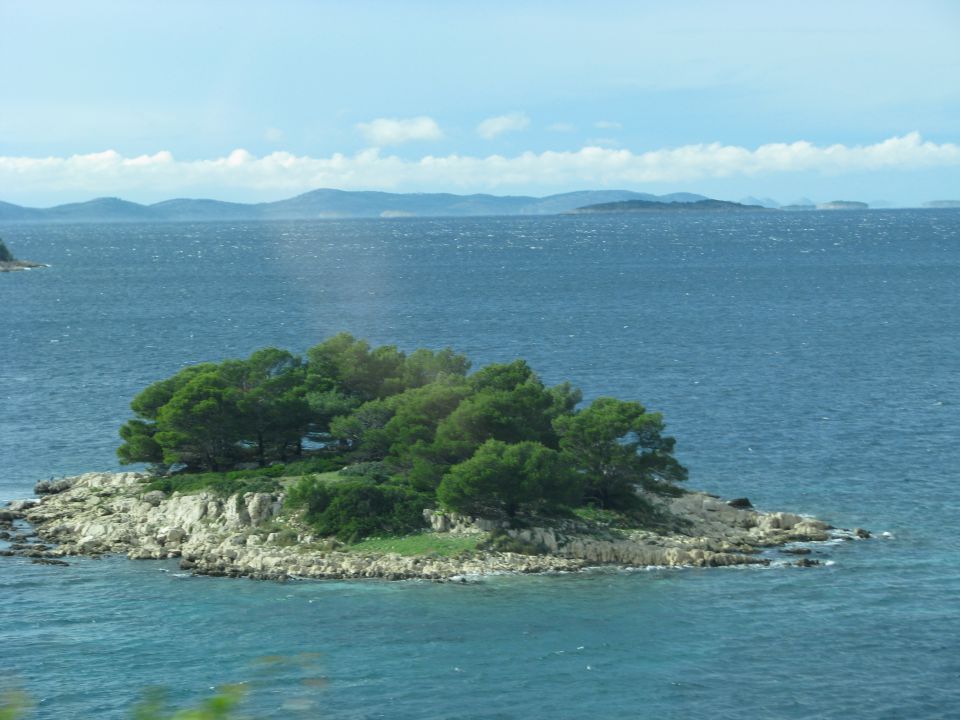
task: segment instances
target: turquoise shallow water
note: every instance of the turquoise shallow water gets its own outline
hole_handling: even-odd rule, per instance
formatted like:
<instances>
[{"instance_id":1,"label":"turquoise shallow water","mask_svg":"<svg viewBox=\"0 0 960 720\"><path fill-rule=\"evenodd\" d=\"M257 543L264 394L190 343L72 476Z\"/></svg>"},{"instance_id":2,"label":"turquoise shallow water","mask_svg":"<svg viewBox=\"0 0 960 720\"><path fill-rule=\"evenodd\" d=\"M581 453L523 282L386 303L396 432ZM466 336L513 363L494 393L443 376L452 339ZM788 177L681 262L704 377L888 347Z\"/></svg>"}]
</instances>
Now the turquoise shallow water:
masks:
<instances>
[{"instance_id":1,"label":"turquoise shallow water","mask_svg":"<svg viewBox=\"0 0 960 720\"><path fill-rule=\"evenodd\" d=\"M589 397L606 394L637 398L664 413L695 487L753 499L761 507L810 512L843 526L862 525L890 537L818 548L829 567L611 572L569 576L491 578L465 585L363 582L274 584L185 577L174 564L79 560L66 569L0 558L0 677L14 679L39 700L36 718L121 718L143 685L166 684L176 700L197 699L222 682L251 681L252 710L271 717L497 718L577 717L946 718L960 705L960 578L957 534L960 415L960 212L875 211L786 215L509 218L246 224L5 226L0 233L20 256L52 263L48 270L0 276L0 499L26 496L37 478L114 467L115 432L135 391L189 362L242 355L269 343L300 351L338 329L405 348L450 345L482 362L527 357L548 383L570 378Z\"/></svg>"}]
</instances>

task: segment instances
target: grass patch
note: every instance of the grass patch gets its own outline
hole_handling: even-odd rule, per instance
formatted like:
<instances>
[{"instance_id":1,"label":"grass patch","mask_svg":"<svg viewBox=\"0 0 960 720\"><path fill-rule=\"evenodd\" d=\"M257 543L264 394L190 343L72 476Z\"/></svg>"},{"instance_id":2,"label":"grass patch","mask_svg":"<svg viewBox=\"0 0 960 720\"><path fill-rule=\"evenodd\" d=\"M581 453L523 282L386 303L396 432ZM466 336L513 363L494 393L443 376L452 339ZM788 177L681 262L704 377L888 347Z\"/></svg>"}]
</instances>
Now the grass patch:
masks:
<instances>
[{"instance_id":1,"label":"grass patch","mask_svg":"<svg viewBox=\"0 0 960 720\"><path fill-rule=\"evenodd\" d=\"M330 484L338 483L348 479L338 471L331 471L319 473L315 473L311 476L319 481L329 485Z\"/></svg>"},{"instance_id":2,"label":"grass patch","mask_svg":"<svg viewBox=\"0 0 960 720\"><path fill-rule=\"evenodd\" d=\"M432 555L442 557L449 557L476 551L479 544L486 539L485 535L457 536L426 532L396 537L369 538L343 548L344 551L362 553L394 553L405 556L422 556Z\"/></svg>"}]
</instances>

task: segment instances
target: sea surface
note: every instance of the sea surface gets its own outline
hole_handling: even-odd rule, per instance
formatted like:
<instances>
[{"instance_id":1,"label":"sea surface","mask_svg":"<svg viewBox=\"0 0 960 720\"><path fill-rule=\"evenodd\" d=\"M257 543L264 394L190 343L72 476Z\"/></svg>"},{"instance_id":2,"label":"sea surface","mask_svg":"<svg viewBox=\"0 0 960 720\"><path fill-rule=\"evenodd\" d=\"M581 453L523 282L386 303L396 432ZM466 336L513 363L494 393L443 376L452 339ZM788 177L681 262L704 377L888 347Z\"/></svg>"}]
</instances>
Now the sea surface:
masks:
<instances>
[{"instance_id":1,"label":"sea surface","mask_svg":"<svg viewBox=\"0 0 960 720\"><path fill-rule=\"evenodd\" d=\"M2 225L0 234L18 256L51 264L47 269L0 275L0 500L30 496L36 479L118 468L114 453L129 401L142 388L190 363L242 356L269 344L300 352L338 330L405 349L452 346L482 364L525 357L548 384L570 379L589 398L612 394L663 412L694 487L730 497L747 495L758 507L813 514L838 526L869 528L874 539L819 545L813 556L829 564L817 568L601 570L574 575L490 577L464 584L365 581L276 583L189 577L172 562L74 559L66 569L0 557L0 684L21 686L34 698L36 719L126 718L145 686L165 686L174 704L194 703L224 683L247 683L249 714L266 718L629 718L940 719L960 714L960 210L775 213L183 224Z\"/></svg>"}]
</instances>

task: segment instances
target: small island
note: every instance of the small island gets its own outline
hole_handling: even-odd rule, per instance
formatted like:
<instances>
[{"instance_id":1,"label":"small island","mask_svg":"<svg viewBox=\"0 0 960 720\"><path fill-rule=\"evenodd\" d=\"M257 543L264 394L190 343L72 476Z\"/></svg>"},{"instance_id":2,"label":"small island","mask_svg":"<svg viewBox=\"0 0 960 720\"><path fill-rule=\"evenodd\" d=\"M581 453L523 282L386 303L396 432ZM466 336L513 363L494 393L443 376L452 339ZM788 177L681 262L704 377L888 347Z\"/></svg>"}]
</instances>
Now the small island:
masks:
<instances>
[{"instance_id":1,"label":"small island","mask_svg":"<svg viewBox=\"0 0 960 720\"><path fill-rule=\"evenodd\" d=\"M40 263L16 259L12 253L7 247L2 239L0 239L0 272L6 272L22 270L27 270L46 266Z\"/></svg>"},{"instance_id":2,"label":"small island","mask_svg":"<svg viewBox=\"0 0 960 720\"><path fill-rule=\"evenodd\" d=\"M0 554L28 556L38 563L61 564L65 556L123 553L134 559L180 558L181 567L199 574L267 579L322 578L446 579L505 572L572 571L599 565L629 567L770 564L769 547L870 536L865 530L839 531L820 520L784 512L758 512L745 497L729 501L680 487L688 473L674 456L675 439L665 435L663 418L636 402L603 397L583 405L581 392L566 382L548 388L523 360L486 366L470 374L470 360L452 350L403 352L392 346L376 347L343 332L309 349L306 360L277 348L261 349L246 359L193 365L144 389L130 404L135 416L121 427L120 462L148 464L148 472L96 473L37 483L38 500L16 501L0 514L0 539L16 540ZM818 565L809 548L782 548L800 566ZM33 533L14 525L27 520Z\"/></svg>"},{"instance_id":3,"label":"small island","mask_svg":"<svg viewBox=\"0 0 960 720\"><path fill-rule=\"evenodd\" d=\"M664 202L641 200L630 200L587 205L570 211L574 214L616 213L630 213L663 211L684 213L695 212L776 212L776 210L759 205L746 205L741 203L711 199L706 199L690 202Z\"/></svg>"},{"instance_id":4,"label":"small island","mask_svg":"<svg viewBox=\"0 0 960 720\"><path fill-rule=\"evenodd\" d=\"M836 200L818 204L816 207L817 210L866 210L870 208L867 202Z\"/></svg>"}]
</instances>

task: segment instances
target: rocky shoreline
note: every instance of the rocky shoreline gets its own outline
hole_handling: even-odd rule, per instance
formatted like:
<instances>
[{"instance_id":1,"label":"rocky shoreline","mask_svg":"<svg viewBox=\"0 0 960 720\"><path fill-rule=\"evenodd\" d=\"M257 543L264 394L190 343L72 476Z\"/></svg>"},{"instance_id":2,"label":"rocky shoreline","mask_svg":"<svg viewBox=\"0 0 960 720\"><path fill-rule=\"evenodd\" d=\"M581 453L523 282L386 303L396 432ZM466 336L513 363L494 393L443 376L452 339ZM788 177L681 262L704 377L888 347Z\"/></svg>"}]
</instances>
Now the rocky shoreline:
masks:
<instances>
[{"instance_id":1,"label":"rocky shoreline","mask_svg":"<svg viewBox=\"0 0 960 720\"><path fill-rule=\"evenodd\" d=\"M30 261L22 260L13 260L11 261L0 261L0 272L10 272L24 270L28 270L37 268L48 267L47 265Z\"/></svg>"},{"instance_id":2,"label":"rocky shoreline","mask_svg":"<svg viewBox=\"0 0 960 720\"><path fill-rule=\"evenodd\" d=\"M168 496L160 491L145 491L149 477L140 473L90 473L37 484L41 500L16 500L0 511L0 538L9 544L0 554L28 557L39 563L65 564L64 557L80 555L126 554L131 559L180 558L181 567L196 574L273 580L366 578L444 580L499 573L570 572L601 565L621 567L680 566L704 567L769 564L771 560L760 553L765 549L787 544L825 541L834 537L869 538L867 530L836 530L823 521L784 512L759 513L745 500L726 502L709 494L690 492L675 498L651 498L673 522L673 530L661 532L608 528L584 521L564 520L542 527L511 528L495 521L424 511L433 534L452 537L501 535L537 553L471 551L452 557L352 551L331 540L314 537L281 512L282 496L252 492L225 498L209 492ZM810 549L799 547L780 551L804 556L792 563L804 567L820 563L805 556Z\"/></svg>"}]
</instances>

